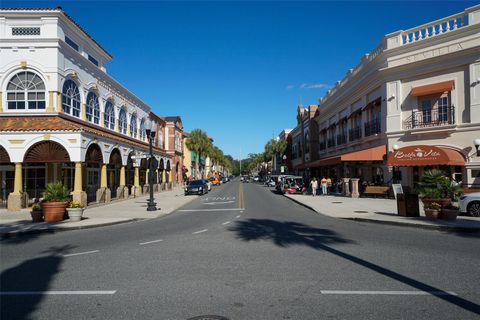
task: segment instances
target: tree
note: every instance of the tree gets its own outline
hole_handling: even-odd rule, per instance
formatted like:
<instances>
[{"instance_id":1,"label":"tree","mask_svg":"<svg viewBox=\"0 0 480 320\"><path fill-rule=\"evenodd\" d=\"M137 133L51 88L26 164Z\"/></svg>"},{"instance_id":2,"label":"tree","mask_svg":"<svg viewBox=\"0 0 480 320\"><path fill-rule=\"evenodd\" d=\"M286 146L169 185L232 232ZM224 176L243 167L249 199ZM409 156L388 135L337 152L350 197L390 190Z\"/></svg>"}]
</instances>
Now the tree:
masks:
<instances>
[{"instance_id":1,"label":"tree","mask_svg":"<svg viewBox=\"0 0 480 320\"><path fill-rule=\"evenodd\" d=\"M196 154L195 169L195 174L197 179L200 178L199 169L199 165L201 157L207 154L210 150L212 146L211 141L206 132L200 129L193 129L190 133L187 139L186 145L189 150L193 150ZM203 176L203 171L202 174Z\"/></svg>"},{"instance_id":2,"label":"tree","mask_svg":"<svg viewBox=\"0 0 480 320\"><path fill-rule=\"evenodd\" d=\"M265 148L265 156L268 161L273 160L276 154L281 155L285 154L287 147L287 143L285 140L275 139L271 139L266 143Z\"/></svg>"}]
</instances>

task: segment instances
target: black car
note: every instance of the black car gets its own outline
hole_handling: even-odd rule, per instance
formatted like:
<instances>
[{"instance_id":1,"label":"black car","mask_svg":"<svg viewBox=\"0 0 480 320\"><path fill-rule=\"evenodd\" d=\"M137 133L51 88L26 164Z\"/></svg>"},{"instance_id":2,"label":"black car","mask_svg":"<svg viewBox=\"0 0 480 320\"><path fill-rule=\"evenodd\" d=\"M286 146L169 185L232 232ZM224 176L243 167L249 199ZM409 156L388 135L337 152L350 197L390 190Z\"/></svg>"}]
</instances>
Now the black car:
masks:
<instances>
[{"instance_id":1,"label":"black car","mask_svg":"<svg viewBox=\"0 0 480 320\"><path fill-rule=\"evenodd\" d=\"M185 188L185 195L194 194L202 195L208 192L208 187L207 183L203 180L191 180Z\"/></svg>"}]
</instances>

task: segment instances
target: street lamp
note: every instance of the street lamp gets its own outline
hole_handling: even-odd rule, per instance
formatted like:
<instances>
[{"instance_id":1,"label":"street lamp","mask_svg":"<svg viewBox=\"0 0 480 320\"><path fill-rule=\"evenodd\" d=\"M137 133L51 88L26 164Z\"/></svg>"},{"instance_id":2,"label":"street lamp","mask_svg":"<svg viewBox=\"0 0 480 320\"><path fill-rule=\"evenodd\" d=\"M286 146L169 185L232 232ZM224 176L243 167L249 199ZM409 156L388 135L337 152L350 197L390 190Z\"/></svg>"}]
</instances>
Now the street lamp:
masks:
<instances>
[{"instance_id":1,"label":"street lamp","mask_svg":"<svg viewBox=\"0 0 480 320\"><path fill-rule=\"evenodd\" d=\"M156 129L156 123L147 118L145 125L146 132L149 142L149 152L150 156L149 167L149 188L150 194L148 202L147 211L157 211L156 204L154 201L153 194L154 171L154 164L153 145L153 141L155 137Z\"/></svg>"},{"instance_id":2,"label":"street lamp","mask_svg":"<svg viewBox=\"0 0 480 320\"><path fill-rule=\"evenodd\" d=\"M396 182L396 175L397 177L395 166L392 166L392 175L393 173L392 182L394 184L396 184L397 180ZM396 144L395 143L392 147L394 151L395 152L399 150L399 146Z\"/></svg>"},{"instance_id":3,"label":"street lamp","mask_svg":"<svg viewBox=\"0 0 480 320\"><path fill-rule=\"evenodd\" d=\"M480 139L476 139L472 142L474 142L474 145L476 149L476 153L477 157L480 157L480 153L479 149L480 145Z\"/></svg>"},{"instance_id":4,"label":"street lamp","mask_svg":"<svg viewBox=\"0 0 480 320\"><path fill-rule=\"evenodd\" d=\"M282 169L284 170L280 170L283 172L281 173L287 173L285 172L286 162L287 156L284 154L282 158L283 162L282 165Z\"/></svg>"}]
</instances>

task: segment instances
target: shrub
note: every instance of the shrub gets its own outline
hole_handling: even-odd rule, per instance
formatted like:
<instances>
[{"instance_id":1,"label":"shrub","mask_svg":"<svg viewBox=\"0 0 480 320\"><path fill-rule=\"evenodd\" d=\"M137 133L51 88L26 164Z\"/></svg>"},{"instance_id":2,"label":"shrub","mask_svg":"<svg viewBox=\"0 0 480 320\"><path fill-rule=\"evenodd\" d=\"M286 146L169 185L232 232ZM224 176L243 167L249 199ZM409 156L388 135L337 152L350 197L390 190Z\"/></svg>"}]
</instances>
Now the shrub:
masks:
<instances>
[{"instance_id":1,"label":"shrub","mask_svg":"<svg viewBox=\"0 0 480 320\"><path fill-rule=\"evenodd\" d=\"M70 193L66 187L60 182L55 182L53 183L49 183L43 193L43 197L45 202L64 202L68 201L70 197Z\"/></svg>"},{"instance_id":2,"label":"shrub","mask_svg":"<svg viewBox=\"0 0 480 320\"><path fill-rule=\"evenodd\" d=\"M441 205L435 202L431 202L433 203L426 204L424 205L424 209L440 210L441 209Z\"/></svg>"},{"instance_id":3,"label":"shrub","mask_svg":"<svg viewBox=\"0 0 480 320\"><path fill-rule=\"evenodd\" d=\"M31 208L31 211L42 211L41 207L38 203L34 203Z\"/></svg>"},{"instance_id":4,"label":"shrub","mask_svg":"<svg viewBox=\"0 0 480 320\"><path fill-rule=\"evenodd\" d=\"M433 169L425 172L417 186L417 191L425 198L449 198L455 201L458 197L461 194L462 190L460 186L455 184L446 177L443 171L437 169Z\"/></svg>"},{"instance_id":5,"label":"shrub","mask_svg":"<svg viewBox=\"0 0 480 320\"><path fill-rule=\"evenodd\" d=\"M71 208L84 208L84 207L80 202L76 201L72 201L70 202L68 207Z\"/></svg>"}]
</instances>

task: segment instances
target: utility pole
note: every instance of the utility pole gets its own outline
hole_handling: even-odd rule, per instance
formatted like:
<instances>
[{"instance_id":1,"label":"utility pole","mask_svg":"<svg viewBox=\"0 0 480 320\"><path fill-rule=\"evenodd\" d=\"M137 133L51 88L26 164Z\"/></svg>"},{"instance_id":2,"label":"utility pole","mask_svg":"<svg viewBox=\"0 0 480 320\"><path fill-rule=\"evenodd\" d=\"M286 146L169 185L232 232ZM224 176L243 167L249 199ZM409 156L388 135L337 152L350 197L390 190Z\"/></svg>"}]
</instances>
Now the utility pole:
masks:
<instances>
[{"instance_id":1,"label":"utility pole","mask_svg":"<svg viewBox=\"0 0 480 320\"><path fill-rule=\"evenodd\" d=\"M240 171L239 169L240 173L239 171L240 177L242 174L242 164L241 153L241 149L240 147L239 162L239 167Z\"/></svg>"}]
</instances>

